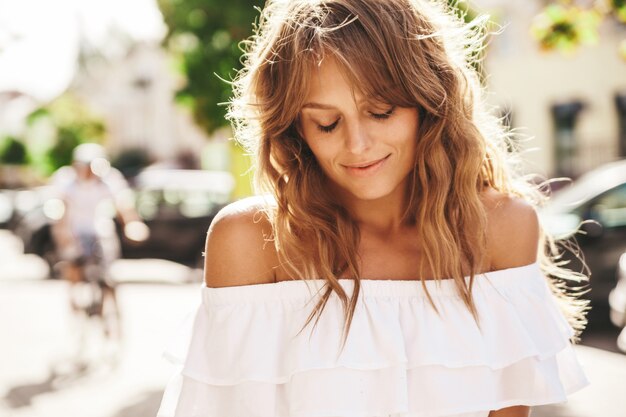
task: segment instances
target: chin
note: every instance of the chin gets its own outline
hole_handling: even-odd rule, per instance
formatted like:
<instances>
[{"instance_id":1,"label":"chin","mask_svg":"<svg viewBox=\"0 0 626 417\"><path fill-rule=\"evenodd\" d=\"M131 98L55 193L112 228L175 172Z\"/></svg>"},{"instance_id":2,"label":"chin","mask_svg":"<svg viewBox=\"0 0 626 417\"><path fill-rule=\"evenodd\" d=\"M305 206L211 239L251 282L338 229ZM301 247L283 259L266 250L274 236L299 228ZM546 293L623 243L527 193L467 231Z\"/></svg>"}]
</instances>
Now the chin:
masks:
<instances>
[{"instance_id":1,"label":"chin","mask_svg":"<svg viewBox=\"0 0 626 417\"><path fill-rule=\"evenodd\" d=\"M380 180L376 182L376 178L372 178L366 181L346 181L342 183L333 181L330 182L331 192L345 201L349 200L370 201L377 201L388 197L393 198L399 191L402 186L402 180L398 183L389 179L377 178Z\"/></svg>"},{"instance_id":2,"label":"chin","mask_svg":"<svg viewBox=\"0 0 626 417\"><path fill-rule=\"evenodd\" d=\"M384 188L384 189L377 187L369 187L371 188L355 189L348 190L348 193L351 198L355 198L359 200L372 201L379 200L391 195L395 189L389 188Z\"/></svg>"}]
</instances>

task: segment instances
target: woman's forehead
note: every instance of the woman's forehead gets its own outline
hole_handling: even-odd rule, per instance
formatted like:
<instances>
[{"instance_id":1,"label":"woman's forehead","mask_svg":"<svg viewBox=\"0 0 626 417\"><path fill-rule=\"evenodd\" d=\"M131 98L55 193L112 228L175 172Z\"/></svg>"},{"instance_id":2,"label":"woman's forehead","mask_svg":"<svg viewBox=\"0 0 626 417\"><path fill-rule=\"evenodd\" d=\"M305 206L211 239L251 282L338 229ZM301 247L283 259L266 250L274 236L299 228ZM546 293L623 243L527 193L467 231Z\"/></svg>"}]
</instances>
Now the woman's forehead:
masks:
<instances>
[{"instance_id":1,"label":"woman's forehead","mask_svg":"<svg viewBox=\"0 0 626 417\"><path fill-rule=\"evenodd\" d=\"M342 91L352 89L354 84L344 73L334 58L330 57L325 57L317 63L309 66L308 98L314 98L318 96L323 96L338 90Z\"/></svg>"},{"instance_id":2,"label":"woman's forehead","mask_svg":"<svg viewBox=\"0 0 626 417\"><path fill-rule=\"evenodd\" d=\"M370 92L366 85L369 83L360 80L358 76L346 65L340 64L336 58L331 56L327 56L314 64L309 66L309 72L308 83L304 108L323 109L338 101L344 101L349 98L358 103L366 101L374 101L381 96L378 92Z\"/></svg>"}]
</instances>

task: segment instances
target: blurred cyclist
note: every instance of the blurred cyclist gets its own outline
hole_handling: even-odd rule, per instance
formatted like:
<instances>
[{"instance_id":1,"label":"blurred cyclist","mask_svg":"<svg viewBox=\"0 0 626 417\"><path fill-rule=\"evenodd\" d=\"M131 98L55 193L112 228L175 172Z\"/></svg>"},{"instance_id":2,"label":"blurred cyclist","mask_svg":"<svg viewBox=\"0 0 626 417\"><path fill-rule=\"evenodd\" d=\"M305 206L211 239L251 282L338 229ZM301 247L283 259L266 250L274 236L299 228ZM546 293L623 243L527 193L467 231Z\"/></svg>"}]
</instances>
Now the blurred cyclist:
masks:
<instances>
[{"instance_id":1,"label":"blurred cyclist","mask_svg":"<svg viewBox=\"0 0 626 417\"><path fill-rule=\"evenodd\" d=\"M124 236L132 241L143 241L149 236L149 230L136 213L132 201L132 194L122 174L110 165L103 147L94 143L86 143L75 147L72 165L63 167L54 173L51 180L64 207L63 216L53 225L52 232L63 265L62 273L70 283L70 302L73 311L78 312L81 308L89 315L97 315L102 317L106 336L120 338L119 314L114 283L109 274L109 267L113 261L121 256L120 243L113 220L117 214L123 226ZM95 280L101 290L98 302L87 306L80 302L80 284ZM89 272L96 266L96 276Z\"/></svg>"}]
</instances>

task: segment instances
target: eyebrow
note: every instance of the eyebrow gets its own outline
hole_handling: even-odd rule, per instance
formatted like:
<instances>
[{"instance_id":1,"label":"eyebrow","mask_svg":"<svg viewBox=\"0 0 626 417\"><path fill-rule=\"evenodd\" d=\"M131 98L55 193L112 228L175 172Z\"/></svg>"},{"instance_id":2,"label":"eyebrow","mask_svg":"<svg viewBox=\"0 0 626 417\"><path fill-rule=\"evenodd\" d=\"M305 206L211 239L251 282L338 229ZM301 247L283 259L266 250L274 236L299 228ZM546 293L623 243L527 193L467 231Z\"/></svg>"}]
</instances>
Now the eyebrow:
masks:
<instances>
[{"instance_id":1,"label":"eyebrow","mask_svg":"<svg viewBox=\"0 0 626 417\"><path fill-rule=\"evenodd\" d=\"M329 110L334 110L337 108L335 107L330 105L318 103L307 103L303 105L302 108L320 109Z\"/></svg>"},{"instance_id":2,"label":"eyebrow","mask_svg":"<svg viewBox=\"0 0 626 417\"><path fill-rule=\"evenodd\" d=\"M312 102L310 102L303 105L302 108L318 109L327 110L335 110L338 108L337 107L327 104ZM359 104L365 102L372 101L376 101L372 98L363 98L358 101Z\"/></svg>"}]
</instances>

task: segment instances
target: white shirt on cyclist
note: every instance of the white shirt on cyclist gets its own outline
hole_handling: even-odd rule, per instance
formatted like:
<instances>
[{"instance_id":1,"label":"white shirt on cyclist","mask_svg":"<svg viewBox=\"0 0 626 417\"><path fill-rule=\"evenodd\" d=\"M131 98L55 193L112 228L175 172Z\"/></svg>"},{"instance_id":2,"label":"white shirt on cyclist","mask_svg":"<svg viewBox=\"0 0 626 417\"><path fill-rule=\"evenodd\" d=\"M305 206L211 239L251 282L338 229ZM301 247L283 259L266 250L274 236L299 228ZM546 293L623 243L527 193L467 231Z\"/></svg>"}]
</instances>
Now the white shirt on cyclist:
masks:
<instances>
[{"instance_id":1,"label":"white shirt on cyclist","mask_svg":"<svg viewBox=\"0 0 626 417\"><path fill-rule=\"evenodd\" d=\"M53 175L50 183L55 189L58 198L64 201L65 209L64 217L73 234L83 233L88 234L97 232L101 235L111 235L116 210L133 204L130 200L128 184L119 170L111 167L105 176L101 177L96 176L86 179L80 179L73 166L65 166L56 171Z\"/></svg>"},{"instance_id":2,"label":"white shirt on cyclist","mask_svg":"<svg viewBox=\"0 0 626 417\"><path fill-rule=\"evenodd\" d=\"M98 178L92 178L85 180L75 181L71 183L62 190L62 197L65 203L65 208L68 222L71 229L75 234L95 234L102 233L102 221L109 220L115 216L114 197L112 191L106 183Z\"/></svg>"}]
</instances>

